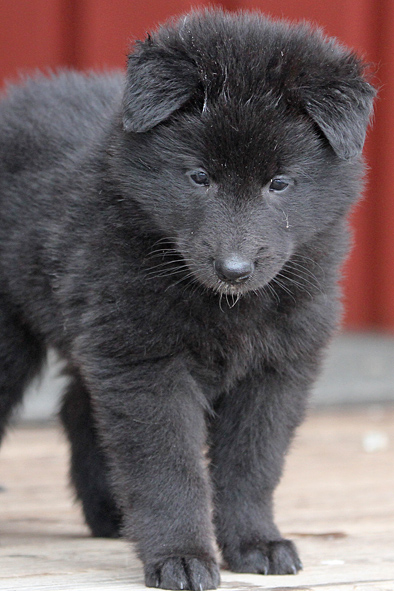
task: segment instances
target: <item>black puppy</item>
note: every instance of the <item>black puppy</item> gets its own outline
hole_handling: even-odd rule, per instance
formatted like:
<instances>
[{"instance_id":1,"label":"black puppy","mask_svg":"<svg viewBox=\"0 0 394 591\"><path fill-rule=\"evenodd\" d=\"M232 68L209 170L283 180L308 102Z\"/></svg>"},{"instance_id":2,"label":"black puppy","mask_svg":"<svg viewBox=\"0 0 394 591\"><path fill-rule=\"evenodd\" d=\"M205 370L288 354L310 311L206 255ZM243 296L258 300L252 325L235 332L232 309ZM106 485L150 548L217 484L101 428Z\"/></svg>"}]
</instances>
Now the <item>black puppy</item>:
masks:
<instances>
[{"instance_id":1,"label":"black puppy","mask_svg":"<svg viewBox=\"0 0 394 591\"><path fill-rule=\"evenodd\" d=\"M363 66L354 55L305 24L292 26L253 14L234 15L209 11L188 16L162 28L135 48L129 59L127 77L65 73L47 79L41 76L9 90L0 107L0 410L2 431L28 380L40 369L47 345L54 347L67 362L70 381L60 413L73 451L71 475L87 521L95 536L116 536L121 532L135 543L145 567L146 585L174 589L207 589L220 584L216 542L228 567L234 571L256 573L295 573L302 567L293 544L281 537L273 521L272 497L293 432L303 418L307 393L317 373L322 352L336 323L338 303L337 273L347 246L346 215L359 194L363 166L360 158L375 91L365 79Z\"/></svg>"}]
</instances>

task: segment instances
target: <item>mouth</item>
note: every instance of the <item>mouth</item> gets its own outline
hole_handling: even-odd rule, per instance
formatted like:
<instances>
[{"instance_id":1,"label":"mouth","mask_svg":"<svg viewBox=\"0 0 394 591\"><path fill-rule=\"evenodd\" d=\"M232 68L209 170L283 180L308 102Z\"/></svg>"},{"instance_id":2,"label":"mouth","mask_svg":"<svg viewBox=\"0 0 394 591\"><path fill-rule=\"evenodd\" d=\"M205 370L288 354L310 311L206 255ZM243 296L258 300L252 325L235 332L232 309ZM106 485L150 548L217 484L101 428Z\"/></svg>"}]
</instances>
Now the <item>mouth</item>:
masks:
<instances>
[{"instance_id":1,"label":"mouth","mask_svg":"<svg viewBox=\"0 0 394 591\"><path fill-rule=\"evenodd\" d=\"M215 292L221 295L237 296L238 298L244 295L252 289L248 283L249 282L230 282L224 281L218 278L216 284L213 288Z\"/></svg>"},{"instance_id":2,"label":"mouth","mask_svg":"<svg viewBox=\"0 0 394 591\"><path fill-rule=\"evenodd\" d=\"M230 284L220 280L218 280L217 285L212 289L217 295L219 299L219 306L223 311L223 302L226 302L228 308L233 308L238 303L241 298L249 292L249 289L246 289L246 286L242 285Z\"/></svg>"}]
</instances>

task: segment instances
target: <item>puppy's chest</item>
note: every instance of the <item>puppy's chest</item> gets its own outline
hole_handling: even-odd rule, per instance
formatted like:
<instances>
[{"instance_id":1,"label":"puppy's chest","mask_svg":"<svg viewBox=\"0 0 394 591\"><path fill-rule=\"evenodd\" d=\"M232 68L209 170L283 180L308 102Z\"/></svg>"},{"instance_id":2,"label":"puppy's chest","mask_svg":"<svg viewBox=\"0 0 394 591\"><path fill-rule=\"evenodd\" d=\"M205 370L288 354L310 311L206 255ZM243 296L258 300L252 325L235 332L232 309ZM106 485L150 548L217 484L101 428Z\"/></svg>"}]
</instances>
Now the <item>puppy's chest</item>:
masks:
<instances>
[{"instance_id":1,"label":"puppy's chest","mask_svg":"<svg viewBox=\"0 0 394 591\"><path fill-rule=\"evenodd\" d=\"M203 320L186 335L187 345L192 371L196 377L221 391L229 388L252 371L256 371L264 363L269 347L269 333L261 318L256 319L253 314L246 316L233 314L226 317L222 317L214 315Z\"/></svg>"}]
</instances>

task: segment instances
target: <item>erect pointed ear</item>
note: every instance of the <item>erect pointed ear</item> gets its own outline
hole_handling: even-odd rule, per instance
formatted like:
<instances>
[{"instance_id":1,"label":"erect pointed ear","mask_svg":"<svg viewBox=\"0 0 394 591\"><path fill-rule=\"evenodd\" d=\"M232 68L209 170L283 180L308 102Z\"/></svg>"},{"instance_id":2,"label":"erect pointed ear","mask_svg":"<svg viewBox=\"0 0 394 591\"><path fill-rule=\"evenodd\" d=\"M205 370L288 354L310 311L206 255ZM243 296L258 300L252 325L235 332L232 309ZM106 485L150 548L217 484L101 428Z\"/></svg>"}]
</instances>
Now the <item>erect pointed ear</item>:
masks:
<instances>
[{"instance_id":1,"label":"erect pointed ear","mask_svg":"<svg viewBox=\"0 0 394 591\"><path fill-rule=\"evenodd\" d=\"M127 75L123 106L123 124L125 131L141 133L149 130L168 118L191 98L199 82L198 71L195 65L183 55L156 46L149 37L145 42L140 44L137 51L129 56Z\"/></svg>"},{"instance_id":2,"label":"erect pointed ear","mask_svg":"<svg viewBox=\"0 0 394 591\"><path fill-rule=\"evenodd\" d=\"M376 92L372 85L367 82L363 75L363 66L356 56L350 54L343 59L342 64L337 64L335 75L331 76L327 73L317 77L302 90L304 109L320 128L338 157L345 160L351 159L360 155L362 151L369 122L372 114L373 100Z\"/></svg>"}]
</instances>

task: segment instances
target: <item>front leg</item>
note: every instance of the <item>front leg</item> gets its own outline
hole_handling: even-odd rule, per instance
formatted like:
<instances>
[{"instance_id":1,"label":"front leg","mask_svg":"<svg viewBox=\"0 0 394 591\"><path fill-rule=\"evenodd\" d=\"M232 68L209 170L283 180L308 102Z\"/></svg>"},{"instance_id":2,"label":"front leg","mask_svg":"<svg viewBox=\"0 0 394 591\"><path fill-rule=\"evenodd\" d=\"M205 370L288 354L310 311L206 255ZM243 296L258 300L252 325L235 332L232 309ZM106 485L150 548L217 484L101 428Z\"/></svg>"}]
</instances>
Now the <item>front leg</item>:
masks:
<instances>
[{"instance_id":1,"label":"front leg","mask_svg":"<svg viewBox=\"0 0 394 591\"><path fill-rule=\"evenodd\" d=\"M295 574L302 566L292 542L282 539L273 519L273 493L280 479L285 455L295 428L301 420L304 414L306 384L297 384L284 374L268 367L265 372L248 377L235 389L223 396L216 410L216 416L210 427L210 450L212 479L215 489L215 523L218 542L227 565L232 571L267 574Z\"/></svg>"},{"instance_id":2,"label":"front leg","mask_svg":"<svg viewBox=\"0 0 394 591\"><path fill-rule=\"evenodd\" d=\"M136 542L138 553L144 564L146 586L169 589L192 589L198 591L215 588L220 584L212 519L211 491L203 453L206 437L205 414L203 398L196 384L181 362L175 359L171 361L164 360L153 362L146 361L133 367L113 368L104 360L90 369L88 379L98 422L99 431L110 466L115 496L124 516L124 533L127 538Z\"/></svg>"}]
</instances>

